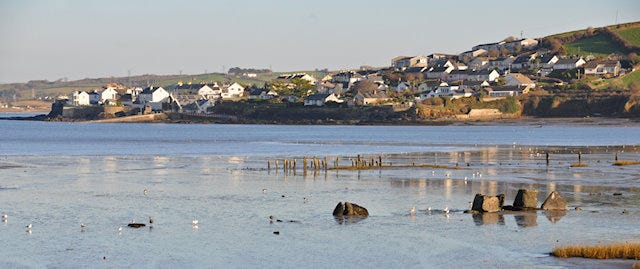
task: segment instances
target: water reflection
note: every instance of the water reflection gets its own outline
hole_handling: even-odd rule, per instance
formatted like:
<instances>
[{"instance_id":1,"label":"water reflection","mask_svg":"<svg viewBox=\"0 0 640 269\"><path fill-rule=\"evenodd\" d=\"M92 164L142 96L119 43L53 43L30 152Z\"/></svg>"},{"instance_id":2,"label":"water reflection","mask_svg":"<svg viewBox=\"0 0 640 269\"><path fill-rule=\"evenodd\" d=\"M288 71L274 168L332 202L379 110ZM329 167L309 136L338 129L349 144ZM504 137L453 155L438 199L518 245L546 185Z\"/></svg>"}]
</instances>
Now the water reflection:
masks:
<instances>
[{"instance_id":1,"label":"water reflection","mask_svg":"<svg viewBox=\"0 0 640 269\"><path fill-rule=\"evenodd\" d=\"M530 227L537 226L537 212L531 212L533 213L515 214L514 216L516 223L519 227Z\"/></svg>"},{"instance_id":2,"label":"water reflection","mask_svg":"<svg viewBox=\"0 0 640 269\"><path fill-rule=\"evenodd\" d=\"M557 222L568 213L567 212L566 210L548 210L544 212L544 213L550 222L555 223Z\"/></svg>"},{"instance_id":3,"label":"water reflection","mask_svg":"<svg viewBox=\"0 0 640 269\"><path fill-rule=\"evenodd\" d=\"M478 226L490 224L494 224L505 225L504 217L502 213L496 212L489 212L485 213L477 214L472 214L472 216L474 223Z\"/></svg>"}]
</instances>

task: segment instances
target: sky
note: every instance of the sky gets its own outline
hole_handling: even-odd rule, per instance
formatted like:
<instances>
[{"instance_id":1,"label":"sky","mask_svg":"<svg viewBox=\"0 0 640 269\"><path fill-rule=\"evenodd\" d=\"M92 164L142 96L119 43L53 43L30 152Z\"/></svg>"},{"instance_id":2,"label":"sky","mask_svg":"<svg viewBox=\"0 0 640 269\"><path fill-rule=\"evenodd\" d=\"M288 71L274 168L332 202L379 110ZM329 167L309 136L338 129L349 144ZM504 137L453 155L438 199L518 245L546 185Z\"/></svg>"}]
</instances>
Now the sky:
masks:
<instances>
[{"instance_id":1,"label":"sky","mask_svg":"<svg viewBox=\"0 0 640 269\"><path fill-rule=\"evenodd\" d=\"M0 83L46 79L52 81L62 78L75 79L148 74L195 74L227 71L230 67L269 68L275 71L313 70L327 68L332 70L357 68L361 66L388 66L394 56L428 55L435 52L456 54L468 50L474 45L499 41L509 36L540 37L555 33L640 20L640 0L581 1L577 0L499 1L360 0L327 0L321 1L291 0L199 0L195 1L179 0L103 0L0 0Z\"/></svg>"}]
</instances>

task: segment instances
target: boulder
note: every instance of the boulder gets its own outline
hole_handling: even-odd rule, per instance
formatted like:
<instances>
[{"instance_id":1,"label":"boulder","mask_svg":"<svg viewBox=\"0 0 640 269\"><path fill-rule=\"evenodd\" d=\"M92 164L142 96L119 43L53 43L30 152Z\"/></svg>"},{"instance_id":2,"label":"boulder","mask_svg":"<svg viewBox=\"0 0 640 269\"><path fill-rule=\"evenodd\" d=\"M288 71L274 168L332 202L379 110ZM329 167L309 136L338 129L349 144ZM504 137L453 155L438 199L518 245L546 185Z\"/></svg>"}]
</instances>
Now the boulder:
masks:
<instances>
[{"instance_id":1,"label":"boulder","mask_svg":"<svg viewBox=\"0 0 640 269\"><path fill-rule=\"evenodd\" d=\"M491 196L479 194L476 194L472 206L472 210L482 212L497 212L501 210L500 203L500 195L498 196Z\"/></svg>"},{"instance_id":2,"label":"boulder","mask_svg":"<svg viewBox=\"0 0 640 269\"><path fill-rule=\"evenodd\" d=\"M552 191L546 199L541 206L541 209L546 210L567 210L568 206L566 202L562 197L557 191Z\"/></svg>"},{"instance_id":3,"label":"boulder","mask_svg":"<svg viewBox=\"0 0 640 269\"><path fill-rule=\"evenodd\" d=\"M517 208L529 208L533 209L538 207L538 199L537 201L538 192L537 190L525 189L520 189L517 194L513 203L513 206Z\"/></svg>"},{"instance_id":4,"label":"boulder","mask_svg":"<svg viewBox=\"0 0 640 269\"><path fill-rule=\"evenodd\" d=\"M145 224L143 223L130 223L129 222L128 227L134 228L138 228L145 227Z\"/></svg>"},{"instance_id":5,"label":"boulder","mask_svg":"<svg viewBox=\"0 0 640 269\"><path fill-rule=\"evenodd\" d=\"M358 216L365 217L369 215L367 209L359 205L353 203L347 202L339 202L333 211L333 215L337 217L350 216Z\"/></svg>"}]
</instances>

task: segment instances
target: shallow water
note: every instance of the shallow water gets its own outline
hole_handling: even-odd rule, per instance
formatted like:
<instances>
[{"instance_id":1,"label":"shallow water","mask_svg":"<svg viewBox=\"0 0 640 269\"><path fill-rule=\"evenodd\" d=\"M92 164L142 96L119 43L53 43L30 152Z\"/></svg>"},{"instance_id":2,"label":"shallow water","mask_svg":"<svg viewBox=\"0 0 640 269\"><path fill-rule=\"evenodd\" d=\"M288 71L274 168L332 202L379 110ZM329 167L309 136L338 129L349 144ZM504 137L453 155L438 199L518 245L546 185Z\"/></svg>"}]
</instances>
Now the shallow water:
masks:
<instances>
[{"instance_id":1,"label":"shallow water","mask_svg":"<svg viewBox=\"0 0 640 269\"><path fill-rule=\"evenodd\" d=\"M283 126L130 125L47 123L5 124L2 130L0 169L0 213L9 215L9 221L0 225L0 267L5 268L186 268L290 268L294 267L403 268L533 267L538 268L629 267L632 261L612 262L555 259L546 255L555 246L573 243L601 243L640 240L640 188L640 166L612 166L615 151L619 151L622 159L640 160L640 153L630 149L638 134L638 128L616 127L580 127L584 137L574 139L585 143L528 139L529 145L513 144L506 134L536 132L525 126L457 127L371 127ZM464 212L476 193L494 194L505 193L507 202L512 203L518 188L534 188L540 190L539 203L552 189L561 192L572 208L579 205L583 211L568 210L564 216L541 212L499 215L490 213L478 218ZM340 165L348 165L356 154L374 157L383 152L383 161L397 164L422 163L448 165L449 169L411 168L388 170L347 171L289 172L267 168L266 161L278 159L317 155L340 156ZM365 206L372 216L355 223L341 224L330 215L337 202L347 200ZM478 132L506 143L469 143L467 136ZM155 218L154 228L131 229L125 226L132 220L147 222L149 217ZM589 167L569 168L578 159L574 151L584 151L583 160ZM590 138L586 136L601 133L619 134L618 138ZM591 147L559 148L546 146L567 144ZM543 153L555 149L548 167ZM597 140L603 145L624 145L628 146L595 148ZM545 131L560 138L561 128ZM448 217L438 211L446 207L453 211ZM284 221L269 224L270 214ZM32 233L27 233L24 226L33 223ZM194 218L200 221L197 229L190 224ZM408 137L425 137L415 141L404 141ZM417 210L413 217L408 212L414 205ZM80 222L88 227L81 233ZM121 235L116 229L125 225Z\"/></svg>"}]
</instances>

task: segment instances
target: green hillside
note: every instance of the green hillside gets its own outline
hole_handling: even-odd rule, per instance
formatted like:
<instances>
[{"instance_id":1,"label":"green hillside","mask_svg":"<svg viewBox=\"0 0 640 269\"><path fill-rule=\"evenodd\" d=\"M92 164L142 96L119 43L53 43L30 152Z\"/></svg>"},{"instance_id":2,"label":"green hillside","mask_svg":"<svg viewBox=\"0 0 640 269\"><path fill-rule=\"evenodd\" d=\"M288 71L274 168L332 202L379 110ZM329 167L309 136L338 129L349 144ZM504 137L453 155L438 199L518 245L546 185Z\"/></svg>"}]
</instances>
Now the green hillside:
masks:
<instances>
[{"instance_id":1,"label":"green hillside","mask_svg":"<svg viewBox=\"0 0 640 269\"><path fill-rule=\"evenodd\" d=\"M591 54L597 57L600 56L605 56L612 53L620 52L624 52L624 48L615 43L609 38L603 35L598 35L586 38L575 41L564 45L565 49L566 49L568 54L572 54L587 55Z\"/></svg>"},{"instance_id":2,"label":"green hillside","mask_svg":"<svg viewBox=\"0 0 640 269\"><path fill-rule=\"evenodd\" d=\"M632 27L634 28L630 28L619 30L616 32L626 40L632 44L636 46L640 46L640 27Z\"/></svg>"}]
</instances>

